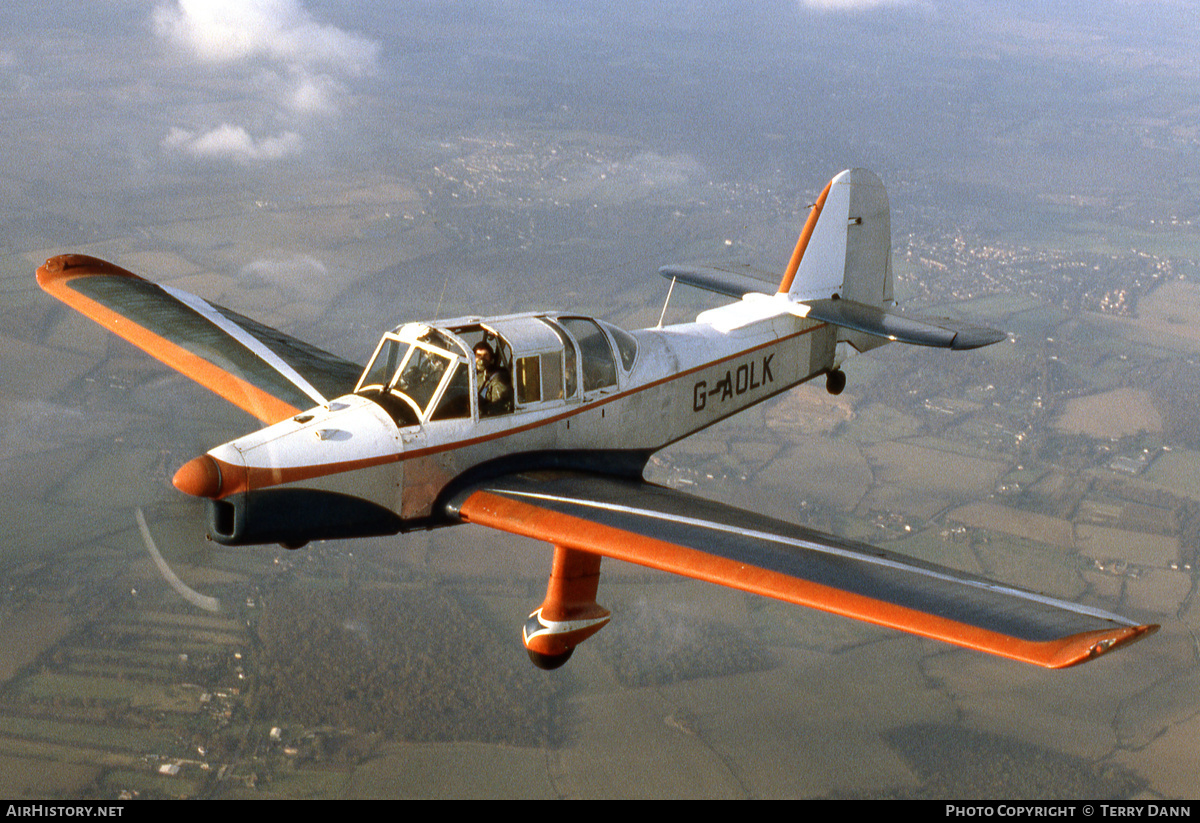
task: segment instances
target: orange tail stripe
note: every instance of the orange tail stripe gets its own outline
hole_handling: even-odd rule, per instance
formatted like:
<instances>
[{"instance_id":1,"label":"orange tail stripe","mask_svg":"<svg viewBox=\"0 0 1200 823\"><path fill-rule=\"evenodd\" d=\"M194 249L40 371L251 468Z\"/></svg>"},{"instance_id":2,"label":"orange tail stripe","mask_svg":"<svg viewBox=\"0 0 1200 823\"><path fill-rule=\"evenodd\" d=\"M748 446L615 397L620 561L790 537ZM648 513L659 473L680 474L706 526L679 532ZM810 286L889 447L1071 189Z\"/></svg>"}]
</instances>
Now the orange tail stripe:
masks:
<instances>
[{"instance_id":1,"label":"orange tail stripe","mask_svg":"<svg viewBox=\"0 0 1200 823\"><path fill-rule=\"evenodd\" d=\"M833 183L832 179L823 190L811 210L780 284L778 291L785 294L790 292L794 278L816 225Z\"/></svg>"}]
</instances>

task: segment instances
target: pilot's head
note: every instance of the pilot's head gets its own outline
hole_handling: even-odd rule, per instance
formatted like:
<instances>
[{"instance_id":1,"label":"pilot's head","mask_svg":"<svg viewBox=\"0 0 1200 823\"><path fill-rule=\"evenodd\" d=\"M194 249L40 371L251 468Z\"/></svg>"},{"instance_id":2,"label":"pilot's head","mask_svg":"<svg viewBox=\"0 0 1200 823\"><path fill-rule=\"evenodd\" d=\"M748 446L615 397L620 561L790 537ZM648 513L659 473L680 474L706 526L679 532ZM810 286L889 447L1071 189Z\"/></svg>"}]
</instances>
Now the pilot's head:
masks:
<instances>
[{"instance_id":1,"label":"pilot's head","mask_svg":"<svg viewBox=\"0 0 1200 823\"><path fill-rule=\"evenodd\" d=\"M474 348L474 352L477 365L485 367L491 366L494 361L494 354L490 346L485 342L479 342Z\"/></svg>"}]
</instances>

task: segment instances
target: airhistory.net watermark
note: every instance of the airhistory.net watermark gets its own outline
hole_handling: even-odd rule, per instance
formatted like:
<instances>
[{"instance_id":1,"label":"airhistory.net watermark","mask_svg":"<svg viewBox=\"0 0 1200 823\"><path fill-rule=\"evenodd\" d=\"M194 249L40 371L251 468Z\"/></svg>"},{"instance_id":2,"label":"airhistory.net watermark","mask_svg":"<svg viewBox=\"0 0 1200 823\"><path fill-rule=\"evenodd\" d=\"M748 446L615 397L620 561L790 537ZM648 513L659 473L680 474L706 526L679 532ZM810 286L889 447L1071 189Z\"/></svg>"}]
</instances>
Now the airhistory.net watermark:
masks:
<instances>
[{"instance_id":1,"label":"airhistory.net watermark","mask_svg":"<svg viewBox=\"0 0 1200 823\"><path fill-rule=\"evenodd\" d=\"M119 805L106 806L102 805L71 804L20 803L22 804L6 804L5 817L121 817L125 809Z\"/></svg>"}]
</instances>

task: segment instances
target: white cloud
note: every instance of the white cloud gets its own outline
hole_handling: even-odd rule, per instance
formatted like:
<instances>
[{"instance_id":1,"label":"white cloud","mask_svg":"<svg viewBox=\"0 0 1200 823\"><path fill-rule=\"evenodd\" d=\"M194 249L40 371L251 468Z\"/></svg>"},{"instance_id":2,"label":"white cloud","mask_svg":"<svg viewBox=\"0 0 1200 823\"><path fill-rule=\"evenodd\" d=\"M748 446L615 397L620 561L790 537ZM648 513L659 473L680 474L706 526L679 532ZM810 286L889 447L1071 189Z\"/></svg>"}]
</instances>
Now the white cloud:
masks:
<instances>
[{"instance_id":1,"label":"white cloud","mask_svg":"<svg viewBox=\"0 0 1200 823\"><path fill-rule=\"evenodd\" d=\"M329 116L338 113L337 99L346 93L346 87L327 75L308 76L298 76L285 101L287 105L292 111L302 114L315 114Z\"/></svg>"},{"instance_id":2,"label":"white cloud","mask_svg":"<svg viewBox=\"0 0 1200 823\"><path fill-rule=\"evenodd\" d=\"M225 123L213 129L200 134L181 128L172 128L162 143L164 148L181 152L193 158L203 160L228 160L241 165L249 165L260 162L277 160L300 154L304 143L297 133L287 130L276 136L254 139L245 128Z\"/></svg>"},{"instance_id":3,"label":"white cloud","mask_svg":"<svg viewBox=\"0 0 1200 823\"><path fill-rule=\"evenodd\" d=\"M190 51L202 61L225 63L256 59L265 59L309 71L322 67L336 73L354 76L372 73L376 67L380 45L365 36L330 25L319 24L296 0L179 0L175 6L161 6L153 13L153 24L158 35Z\"/></svg>"},{"instance_id":4,"label":"white cloud","mask_svg":"<svg viewBox=\"0 0 1200 823\"><path fill-rule=\"evenodd\" d=\"M290 298L316 305L328 300L329 271L325 264L310 255L293 254L287 255L262 257L243 266L239 274L244 288L260 288L267 286L278 288Z\"/></svg>"},{"instance_id":5,"label":"white cloud","mask_svg":"<svg viewBox=\"0 0 1200 823\"><path fill-rule=\"evenodd\" d=\"M378 67L380 44L360 34L317 22L298 0L179 0L154 9L153 24L158 37L218 70L225 66L249 72L248 96L275 108L274 116L302 131L303 121L315 117L332 117L340 114L340 102L349 93L345 82L374 73ZM244 165L281 159L301 153L303 142L297 130L289 130L272 137L253 138L245 128L228 122L201 134L185 128L173 128L162 142L165 149L181 151L194 159L226 159Z\"/></svg>"}]
</instances>

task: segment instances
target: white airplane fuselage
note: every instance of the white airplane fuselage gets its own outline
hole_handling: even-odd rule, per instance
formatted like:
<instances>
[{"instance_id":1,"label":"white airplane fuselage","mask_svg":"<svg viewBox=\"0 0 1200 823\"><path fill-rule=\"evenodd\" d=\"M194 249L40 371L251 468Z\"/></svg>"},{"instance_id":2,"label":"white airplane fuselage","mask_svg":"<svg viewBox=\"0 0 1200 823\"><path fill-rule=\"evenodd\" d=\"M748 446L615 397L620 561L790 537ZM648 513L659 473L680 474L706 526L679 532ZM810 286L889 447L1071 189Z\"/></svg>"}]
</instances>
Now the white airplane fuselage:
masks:
<instances>
[{"instance_id":1,"label":"white airplane fuselage","mask_svg":"<svg viewBox=\"0 0 1200 823\"><path fill-rule=\"evenodd\" d=\"M702 313L695 322L632 332L637 351L629 367L616 355L615 383L588 391L578 379L573 392L569 390L492 416L483 415L476 375L470 369L471 414L451 419L424 419L405 425L374 400L360 394L347 395L211 450L207 455L218 465L219 483L204 490L179 487L214 500L209 529L215 540L233 544L271 542L298 544L307 537L364 536L446 524L438 505L457 479L486 473L542 468L576 468L638 475L652 452L835 367L838 328L799 316L785 296L753 295L741 301ZM319 507L325 523L344 523L315 534L304 530L304 510ZM301 525L293 529L286 522L299 512ZM612 344L618 330L602 323ZM583 358L581 345L573 341L576 358ZM520 320L556 315L519 315ZM487 327L488 319L470 318Z\"/></svg>"}]
</instances>

